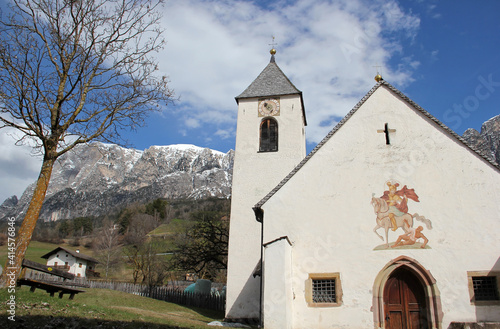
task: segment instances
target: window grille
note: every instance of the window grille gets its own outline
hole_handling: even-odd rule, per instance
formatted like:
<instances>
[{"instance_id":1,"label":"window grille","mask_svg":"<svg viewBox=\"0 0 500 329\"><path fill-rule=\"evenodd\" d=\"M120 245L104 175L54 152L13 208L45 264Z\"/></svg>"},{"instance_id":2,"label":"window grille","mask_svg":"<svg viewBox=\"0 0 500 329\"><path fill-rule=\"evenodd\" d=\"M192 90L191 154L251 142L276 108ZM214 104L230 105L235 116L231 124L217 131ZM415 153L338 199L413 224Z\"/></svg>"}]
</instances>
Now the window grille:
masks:
<instances>
[{"instance_id":1,"label":"window grille","mask_svg":"<svg viewBox=\"0 0 500 329\"><path fill-rule=\"evenodd\" d=\"M474 293L475 300L478 301L495 300L499 300L497 281L495 276L483 276L479 277L472 277L472 281Z\"/></svg>"},{"instance_id":2,"label":"window grille","mask_svg":"<svg viewBox=\"0 0 500 329\"><path fill-rule=\"evenodd\" d=\"M313 303L336 303L336 298L335 279L312 279L312 285Z\"/></svg>"}]
</instances>

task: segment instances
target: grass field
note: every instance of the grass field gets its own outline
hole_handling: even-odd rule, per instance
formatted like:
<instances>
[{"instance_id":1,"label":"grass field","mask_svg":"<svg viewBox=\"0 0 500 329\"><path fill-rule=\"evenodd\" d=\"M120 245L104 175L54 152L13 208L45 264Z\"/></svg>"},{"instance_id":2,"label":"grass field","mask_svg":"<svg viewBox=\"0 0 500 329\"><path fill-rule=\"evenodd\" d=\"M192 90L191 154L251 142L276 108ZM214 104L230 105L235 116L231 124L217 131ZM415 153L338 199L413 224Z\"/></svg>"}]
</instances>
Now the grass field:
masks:
<instances>
[{"instance_id":1,"label":"grass field","mask_svg":"<svg viewBox=\"0 0 500 329\"><path fill-rule=\"evenodd\" d=\"M81 293L75 296L74 300L69 300L66 296L62 299L51 297L45 291L37 289L34 293L30 292L28 287L16 288L15 297L16 304L15 317L16 321L12 322L8 318L6 303L11 296L6 289L0 289L0 328L118 328L176 328L180 329L189 328L195 329L202 328L214 328L207 325L207 323L224 318L222 312L190 308L148 298L106 289L86 289L86 293Z\"/></svg>"},{"instance_id":2,"label":"grass field","mask_svg":"<svg viewBox=\"0 0 500 329\"><path fill-rule=\"evenodd\" d=\"M187 228L191 226L192 226L192 222L180 219L173 219L167 224L162 224L152 231L147 234L150 235L174 235L186 232Z\"/></svg>"},{"instance_id":3,"label":"grass field","mask_svg":"<svg viewBox=\"0 0 500 329\"><path fill-rule=\"evenodd\" d=\"M59 245L50 243L35 241L31 241L28 248L26 252L26 259L45 264L47 260L40 257L60 246L73 250L79 249L82 253L87 255L92 256L92 251L82 246L76 247L69 246L69 245L64 243ZM0 265L4 266L7 259L8 250L6 245L0 247Z\"/></svg>"}]
</instances>

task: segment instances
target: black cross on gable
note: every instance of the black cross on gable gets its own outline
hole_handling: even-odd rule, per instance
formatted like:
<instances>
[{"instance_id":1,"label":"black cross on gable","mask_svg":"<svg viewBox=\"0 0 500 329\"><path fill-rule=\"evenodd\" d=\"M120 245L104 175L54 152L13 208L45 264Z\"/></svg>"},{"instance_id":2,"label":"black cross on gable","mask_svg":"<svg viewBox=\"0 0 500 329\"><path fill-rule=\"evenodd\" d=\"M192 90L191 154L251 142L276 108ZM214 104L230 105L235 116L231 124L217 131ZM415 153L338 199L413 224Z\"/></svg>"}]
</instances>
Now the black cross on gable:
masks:
<instances>
[{"instance_id":1,"label":"black cross on gable","mask_svg":"<svg viewBox=\"0 0 500 329\"><path fill-rule=\"evenodd\" d=\"M386 145L390 145L390 138L389 133L393 132L397 132L396 131L395 129L389 129L388 124L389 123L385 123L385 126L383 130L381 129L377 130L378 133L385 133Z\"/></svg>"}]
</instances>

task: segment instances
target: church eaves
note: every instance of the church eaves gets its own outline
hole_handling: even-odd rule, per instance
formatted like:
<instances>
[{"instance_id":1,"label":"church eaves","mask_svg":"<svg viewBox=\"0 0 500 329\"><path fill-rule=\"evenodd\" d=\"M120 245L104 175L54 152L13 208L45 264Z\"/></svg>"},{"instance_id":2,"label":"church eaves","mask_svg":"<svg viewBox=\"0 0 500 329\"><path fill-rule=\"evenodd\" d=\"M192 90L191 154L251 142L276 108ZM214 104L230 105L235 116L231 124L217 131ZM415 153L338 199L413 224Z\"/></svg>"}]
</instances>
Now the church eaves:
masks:
<instances>
[{"instance_id":1,"label":"church eaves","mask_svg":"<svg viewBox=\"0 0 500 329\"><path fill-rule=\"evenodd\" d=\"M273 54L270 62L266 67L244 92L236 97L236 101L243 98L265 97L270 96L292 95L297 94L302 95L302 92L297 89L281 70L275 62Z\"/></svg>"}]
</instances>

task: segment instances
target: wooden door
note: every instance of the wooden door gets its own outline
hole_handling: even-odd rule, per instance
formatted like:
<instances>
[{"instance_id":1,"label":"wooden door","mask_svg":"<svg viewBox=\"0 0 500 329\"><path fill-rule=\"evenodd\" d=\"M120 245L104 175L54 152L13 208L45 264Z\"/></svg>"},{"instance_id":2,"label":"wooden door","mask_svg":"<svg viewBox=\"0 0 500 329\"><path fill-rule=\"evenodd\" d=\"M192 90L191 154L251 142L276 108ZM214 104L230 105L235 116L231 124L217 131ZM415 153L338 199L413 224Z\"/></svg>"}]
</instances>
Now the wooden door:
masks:
<instances>
[{"instance_id":1,"label":"wooden door","mask_svg":"<svg viewBox=\"0 0 500 329\"><path fill-rule=\"evenodd\" d=\"M422 329L429 328L429 324L427 318L427 311L425 293L423 286L415 275L410 271L404 268L397 270L391 275L386 284L384 290L384 297L385 329Z\"/></svg>"}]
</instances>

